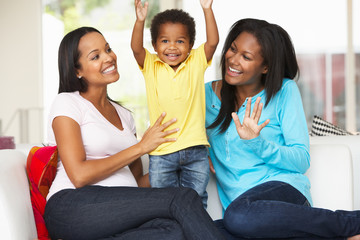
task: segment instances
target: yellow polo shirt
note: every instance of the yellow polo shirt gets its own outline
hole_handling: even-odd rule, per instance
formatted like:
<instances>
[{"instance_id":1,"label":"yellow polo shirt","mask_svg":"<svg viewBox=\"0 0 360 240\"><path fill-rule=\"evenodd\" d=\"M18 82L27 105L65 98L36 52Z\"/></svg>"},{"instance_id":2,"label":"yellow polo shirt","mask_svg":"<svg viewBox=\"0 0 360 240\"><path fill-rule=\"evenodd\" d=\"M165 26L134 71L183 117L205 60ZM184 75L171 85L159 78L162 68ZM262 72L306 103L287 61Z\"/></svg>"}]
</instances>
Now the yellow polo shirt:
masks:
<instances>
[{"instance_id":1,"label":"yellow polo shirt","mask_svg":"<svg viewBox=\"0 0 360 240\"><path fill-rule=\"evenodd\" d=\"M175 117L178 121L168 129L179 128L178 132L168 136L177 138L177 142L171 142L162 144L156 149L149 154L154 155L162 155L175 152L188 147L199 145L209 145L206 135L205 122L205 101L204 74L211 61L207 62L204 50L204 43L196 49L192 49L188 57L178 68L176 72L167 64L160 60L156 54L151 54L147 49L143 68L140 67L145 79L150 122L152 126L163 111L167 113L163 123Z\"/></svg>"}]
</instances>

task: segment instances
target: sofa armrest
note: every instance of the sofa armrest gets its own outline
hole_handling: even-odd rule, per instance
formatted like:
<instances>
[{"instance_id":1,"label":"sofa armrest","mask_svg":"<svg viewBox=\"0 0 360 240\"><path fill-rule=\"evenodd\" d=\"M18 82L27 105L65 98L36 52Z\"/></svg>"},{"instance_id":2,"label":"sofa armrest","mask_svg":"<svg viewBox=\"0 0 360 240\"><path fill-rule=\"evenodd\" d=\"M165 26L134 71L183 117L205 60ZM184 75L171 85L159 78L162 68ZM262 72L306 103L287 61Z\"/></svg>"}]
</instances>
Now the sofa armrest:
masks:
<instances>
[{"instance_id":1,"label":"sofa armrest","mask_svg":"<svg viewBox=\"0 0 360 240\"><path fill-rule=\"evenodd\" d=\"M27 157L23 152L15 150L0 150L0 227L1 239L14 240L30 240L38 238L31 204L29 188L25 167Z\"/></svg>"},{"instance_id":2,"label":"sofa armrest","mask_svg":"<svg viewBox=\"0 0 360 240\"><path fill-rule=\"evenodd\" d=\"M353 183L354 205L354 209L360 209L360 146L360 135L354 136L314 136L310 137L310 145L319 144L324 144L328 145L328 148L332 148L332 146L340 144L346 145L350 150L352 159L353 169Z\"/></svg>"},{"instance_id":3,"label":"sofa armrest","mask_svg":"<svg viewBox=\"0 0 360 240\"><path fill-rule=\"evenodd\" d=\"M311 189L310 189L313 200L313 206L334 210L340 209L347 210L353 210L354 206L353 195L353 174L352 159L350 150L346 145L336 144L332 145L326 144L314 144L310 146L310 154L311 160L310 167L306 174L309 178L311 185Z\"/></svg>"}]
</instances>

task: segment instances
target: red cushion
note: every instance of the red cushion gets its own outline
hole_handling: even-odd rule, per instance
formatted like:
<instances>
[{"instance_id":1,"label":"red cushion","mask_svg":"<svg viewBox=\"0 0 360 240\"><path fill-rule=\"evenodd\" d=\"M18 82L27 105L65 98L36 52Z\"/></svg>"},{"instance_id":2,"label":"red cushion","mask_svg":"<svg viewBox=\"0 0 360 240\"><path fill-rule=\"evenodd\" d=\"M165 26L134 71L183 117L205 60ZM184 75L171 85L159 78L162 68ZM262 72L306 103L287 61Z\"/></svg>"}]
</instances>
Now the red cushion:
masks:
<instances>
[{"instance_id":1,"label":"red cushion","mask_svg":"<svg viewBox=\"0 0 360 240\"><path fill-rule=\"evenodd\" d=\"M50 239L45 224L43 217L44 212L46 203L46 197L49 191L51 185L54 179L56 174L58 158L57 153L57 146L46 146L44 147L33 147L30 151L27 160L26 169L28 177L30 188L30 193L33 211L37 230L38 238L40 240Z\"/></svg>"}]
</instances>

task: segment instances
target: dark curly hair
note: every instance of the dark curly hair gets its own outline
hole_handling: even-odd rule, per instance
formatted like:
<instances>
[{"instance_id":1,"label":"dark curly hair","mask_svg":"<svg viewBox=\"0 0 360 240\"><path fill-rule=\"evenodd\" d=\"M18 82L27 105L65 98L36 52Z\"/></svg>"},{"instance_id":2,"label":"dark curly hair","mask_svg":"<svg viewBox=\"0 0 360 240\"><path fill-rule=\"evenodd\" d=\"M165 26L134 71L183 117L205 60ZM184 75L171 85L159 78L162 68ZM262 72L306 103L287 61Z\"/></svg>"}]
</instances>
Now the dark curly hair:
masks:
<instances>
[{"instance_id":1,"label":"dark curly hair","mask_svg":"<svg viewBox=\"0 0 360 240\"><path fill-rule=\"evenodd\" d=\"M153 45L156 42L161 24L164 24L169 22L174 23L178 23L182 24L187 27L188 32L190 40L190 44L193 45L195 41L195 36L196 32L195 27L195 22L193 17L192 17L186 12L182 10L178 9L170 9L159 13L153 17L151 24L150 29L152 41Z\"/></svg>"}]
</instances>

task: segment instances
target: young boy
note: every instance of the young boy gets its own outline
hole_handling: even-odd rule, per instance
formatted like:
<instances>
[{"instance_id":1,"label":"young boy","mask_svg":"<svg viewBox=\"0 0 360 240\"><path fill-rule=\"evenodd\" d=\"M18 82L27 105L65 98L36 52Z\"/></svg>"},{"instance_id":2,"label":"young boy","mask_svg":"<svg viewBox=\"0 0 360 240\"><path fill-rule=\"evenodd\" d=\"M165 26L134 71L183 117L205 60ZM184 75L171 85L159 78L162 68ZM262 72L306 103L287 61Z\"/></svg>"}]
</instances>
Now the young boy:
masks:
<instances>
[{"instance_id":1,"label":"young boy","mask_svg":"<svg viewBox=\"0 0 360 240\"><path fill-rule=\"evenodd\" d=\"M193 18L187 13L181 10L173 9L159 13L153 18L150 29L153 47L157 54L152 54L143 47L143 37L144 25L148 7L148 1L143 6L140 0L135 0L136 20L132 34L131 47L135 58L143 74L145 79L150 120L151 126L162 112L167 113L164 121L174 118L178 119L175 125L180 131L168 137L175 137L177 141L162 144L150 154L149 178L152 187L190 187L197 191L202 198L204 207L207 208L207 195L206 188L209 178L209 168L207 147L208 143L205 128L205 108L204 75L205 71L210 64L219 40L218 30L212 9L212 0L199 0L204 12L206 27L206 42L196 49L192 49L195 39L195 23Z\"/></svg>"}]
</instances>

